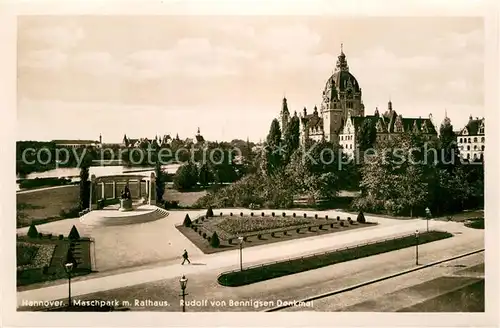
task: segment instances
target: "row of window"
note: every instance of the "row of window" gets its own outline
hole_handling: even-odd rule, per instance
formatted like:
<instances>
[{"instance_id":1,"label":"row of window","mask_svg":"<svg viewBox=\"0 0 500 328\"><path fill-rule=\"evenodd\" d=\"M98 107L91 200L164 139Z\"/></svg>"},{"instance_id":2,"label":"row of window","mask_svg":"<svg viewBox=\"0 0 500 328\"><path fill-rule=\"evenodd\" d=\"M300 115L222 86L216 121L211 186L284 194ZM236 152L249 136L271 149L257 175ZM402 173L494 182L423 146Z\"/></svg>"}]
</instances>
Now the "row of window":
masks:
<instances>
[{"instance_id":1,"label":"row of window","mask_svg":"<svg viewBox=\"0 0 500 328\"><path fill-rule=\"evenodd\" d=\"M471 139L470 137L468 138L459 138L459 143L471 143ZM478 142L478 138L476 137L474 137L473 140L474 143ZM483 142L484 144L485 138L483 137L481 137L481 142Z\"/></svg>"},{"instance_id":2,"label":"row of window","mask_svg":"<svg viewBox=\"0 0 500 328\"><path fill-rule=\"evenodd\" d=\"M474 159L478 159L483 158L483 154L482 153L480 154L474 153L473 158ZM471 154L469 153L467 153L466 156L467 159L471 159Z\"/></svg>"},{"instance_id":3,"label":"row of window","mask_svg":"<svg viewBox=\"0 0 500 328\"><path fill-rule=\"evenodd\" d=\"M345 140L353 140L353 135L349 135L345 136L342 135L340 136L342 141Z\"/></svg>"},{"instance_id":4,"label":"row of window","mask_svg":"<svg viewBox=\"0 0 500 328\"><path fill-rule=\"evenodd\" d=\"M479 151L479 147L476 145L474 145L473 148L473 150L477 151L478 149ZM484 151L485 147L483 144L481 147L481 151ZM471 150L471 146L468 145L467 148L468 152L469 151ZM464 150L464 146L462 146L464 145L460 146L460 150Z\"/></svg>"}]
</instances>

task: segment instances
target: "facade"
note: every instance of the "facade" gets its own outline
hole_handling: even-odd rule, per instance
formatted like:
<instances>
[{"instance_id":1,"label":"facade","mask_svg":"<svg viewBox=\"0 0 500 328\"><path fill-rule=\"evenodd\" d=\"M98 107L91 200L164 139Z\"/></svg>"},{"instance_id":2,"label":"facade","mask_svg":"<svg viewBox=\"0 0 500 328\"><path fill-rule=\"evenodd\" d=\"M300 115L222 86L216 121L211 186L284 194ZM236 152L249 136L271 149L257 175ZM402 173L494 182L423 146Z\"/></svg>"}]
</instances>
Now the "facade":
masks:
<instances>
[{"instance_id":1,"label":"facade","mask_svg":"<svg viewBox=\"0 0 500 328\"><path fill-rule=\"evenodd\" d=\"M375 126L376 134L375 143L389 139L392 137L405 132L419 133L430 139L437 139L437 131L432 121L432 117L426 118L405 118L394 110L391 101L389 101L387 110L381 115L377 108L372 116L349 116L339 136L339 144L343 147L344 153L350 156L354 155L356 148L356 140L360 131L360 127L367 121Z\"/></svg>"},{"instance_id":2,"label":"facade","mask_svg":"<svg viewBox=\"0 0 500 328\"><path fill-rule=\"evenodd\" d=\"M474 160L483 158L485 146L485 118L477 118L473 119L471 115L467 124L457 135L457 145L460 152L461 157L464 159Z\"/></svg>"},{"instance_id":3,"label":"facade","mask_svg":"<svg viewBox=\"0 0 500 328\"><path fill-rule=\"evenodd\" d=\"M57 146L55 147L74 148L80 148L93 147L100 148L102 144L102 137L101 134L99 137L99 141L95 140L79 140L81 139L75 140L52 140L52 142Z\"/></svg>"}]
</instances>

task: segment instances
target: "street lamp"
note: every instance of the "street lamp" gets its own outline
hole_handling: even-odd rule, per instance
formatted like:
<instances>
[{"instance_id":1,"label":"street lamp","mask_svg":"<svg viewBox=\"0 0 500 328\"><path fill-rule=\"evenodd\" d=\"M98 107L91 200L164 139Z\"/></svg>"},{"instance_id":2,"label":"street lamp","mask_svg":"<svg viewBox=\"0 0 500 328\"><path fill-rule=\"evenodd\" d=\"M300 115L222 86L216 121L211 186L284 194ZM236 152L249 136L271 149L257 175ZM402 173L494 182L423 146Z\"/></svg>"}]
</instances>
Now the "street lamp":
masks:
<instances>
[{"instance_id":1,"label":"street lamp","mask_svg":"<svg viewBox=\"0 0 500 328\"><path fill-rule=\"evenodd\" d=\"M243 269L242 262L242 247L244 238L241 236L239 237L238 238L239 242L240 258L240 271L244 270Z\"/></svg>"},{"instance_id":2,"label":"street lamp","mask_svg":"<svg viewBox=\"0 0 500 328\"><path fill-rule=\"evenodd\" d=\"M74 264L71 262L69 262L65 264L65 270L68 275L68 308L71 307L71 273L73 269Z\"/></svg>"},{"instance_id":3,"label":"street lamp","mask_svg":"<svg viewBox=\"0 0 500 328\"><path fill-rule=\"evenodd\" d=\"M431 212L429 208L427 206L425 210L426 214L427 228L427 232L429 232L429 221L431 217Z\"/></svg>"},{"instance_id":4,"label":"street lamp","mask_svg":"<svg viewBox=\"0 0 500 328\"><path fill-rule=\"evenodd\" d=\"M187 285L188 279L187 279L184 274L180 279L179 281L180 283L182 294L179 296L182 296L182 312L186 312L185 309L185 296L187 295L185 292L186 287Z\"/></svg>"},{"instance_id":5,"label":"street lamp","mask_svg":"<svg viewBox=\"0 0 500 328\"><path fill-rule=\"evenodd\" d=\"M417 266L419 265L418 262L418 252L419 236L419 232L417 229L415 233L416 243L416 257L415 262Z\"/></svg>"}]
</instances>

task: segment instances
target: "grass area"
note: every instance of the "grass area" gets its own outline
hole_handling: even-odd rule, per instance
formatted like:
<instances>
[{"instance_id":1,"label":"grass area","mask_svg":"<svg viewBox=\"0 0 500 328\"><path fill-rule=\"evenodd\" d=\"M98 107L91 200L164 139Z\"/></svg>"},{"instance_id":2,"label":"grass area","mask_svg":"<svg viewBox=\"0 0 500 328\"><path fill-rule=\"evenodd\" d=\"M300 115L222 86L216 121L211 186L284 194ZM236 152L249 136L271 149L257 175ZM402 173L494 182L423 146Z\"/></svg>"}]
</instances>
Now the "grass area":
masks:
<instances>
[{"instance_id":1,"label":"grass area","mask_svg":"<svg viewBox=\"0 0 500 328\"><path fill-rule=\"evenodd\" d=\"M465 226L470 228L477 229L484 229L484 218L474 218L467 220L464 224Z\"/></svg>"},{"instance_id":2,"label":"grass area","mask_svg":"<svg viewBox=\"0 0 500 328\"><path fill-rule=\"evenodd\" d=\"M207 194L207 190L185 191L181 192L171 188L166 188L164 194L163 199L171 202L173 201L177 201L179 206L184 208L186 207L190 207L200 198Z\"/></svg>"},{"instance_id":3,"label":"grass area","mask_svg":"<svg viewBox=\"0 0 500 328\"><path fill-rule=\"evenodd\" d=\"M369 222L361 224L352 220L352 224L346 220L347 216L338 219L335 217L326 218L320 215L317 218L311 214L306 218L298 215L294 218L291 212L286 212L287 217L277 216L273 217L269 215L264 217L238 216L215 216L209 219L199 220L195 220L192 227L177 226L178 230L204 253L209 254L234 249L239 247L237 237L240 235L245 237L245 248L249 247L283 241L355 229L377 225ZM220 238L220 246L216 249L210 245L208 238L212 236L215 230Z\"/></svg>"},{"instance_id":4,"label":"grass area","mask_svg":"<svg viewBox=\"0 0 500 328\"><path fill-rule=\"evenodd\" d=\"M18 268L17 273L17 286L23 286L46 281L55 280L68 277L64 268L68 250L71 246L71 241L67 238L59 239L58 236L45 235L41 238L30 238L26 236L21 236L17 238L17 264ZM83 238L73 242L73 254L78 264L74 269L72 274L75 276L88 274L92 271L91 256L91 241L87 238ZM38 260L39 264L35 259L36 254L45 250L51 251L47 254L39 254L46 258L42 261ZM27 267L20 269L20 265L30 265ZM32 250L35 249L34 255Z\"/></svg>"},{"instance_id":5,"label":"grass area","mask_svg":"<svg viewBox=\"0 0 500 328\"><path fill-rule=\"evenodd\" d=\"M67 211L71 209L78 204L79 198L79 186L68 186L66 187L44 190L40 190L27 193L20 193L16 194L17 206L17 212L18 212L16 225L18 228L28 226L32 223L38 224L58 220L60 219L60 214L62 210Z\"/></svg>"},{"instance_id":6,"label":"grass area","mask_svg":"<svg viewBox=\"0 0 500 328\"><path fill-rule=\"evenodd\" d=\"M343 262L388 252L413 246L417 243L413 234L408 236L387 240L326 253L309 256L296 259L292 259L245 269L242 271L234 271L221 274L218 278L219 284L232 287L241 286L297 273L315 269ZM419 244L423 244L451 237L450 233L438 231L422 232L419 238Z\"/></svg>"}]
</instances>

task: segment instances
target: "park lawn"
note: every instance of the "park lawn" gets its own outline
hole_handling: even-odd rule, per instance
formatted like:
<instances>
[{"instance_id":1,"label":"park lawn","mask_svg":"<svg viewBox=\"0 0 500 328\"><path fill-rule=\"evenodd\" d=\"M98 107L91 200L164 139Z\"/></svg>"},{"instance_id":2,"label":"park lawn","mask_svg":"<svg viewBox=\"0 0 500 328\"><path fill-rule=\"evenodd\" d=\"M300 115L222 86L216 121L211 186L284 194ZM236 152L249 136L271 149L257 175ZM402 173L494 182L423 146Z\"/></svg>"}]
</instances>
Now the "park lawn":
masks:
<instances>
[{"instance_id":1,"label":"park lawn","mask_svg":"<svg viewBox=\"0 0 500 328\"><path fill-rule=\"evenodd\" d=\"M388 252L413 246L417 243L413 234L406 236L372 243L305 257L266 264L255 267L245 269L241 271L234 271L222 273L218 278L219 284L230 287L237 287L284 276L298 273L352 260ZM450 233L438 231L422 232L419 238L419 244L423 244L451 237Z\"/></svg>"},{"instance_id":2,"label":"park lawn","mask_svg":"<svg viewBox=\"0 0 500 328\"><path fill-rule=\"evenodd\" d=\"M42 190L26 193L18 193L16 196L18 215L17 216L17 228L28 226L32 223L38 224L52 221L60 219L60 214L61 210L68 210L76 206L79 201L79 186L68 186L66 187Z\"/></svg>"},{"instance_id":3,"label":"park lawn","mask_svg":"<svg viewBox=\"0 0 500 328\"><path fill-rule=\"evenodd\" d=\"M163 199L169 201L177 201L180 207L185 208L190 207L200 198L206 195L207 191L205 190L189 191L185 191L181 192L171 188L166 188L164 194Z\"/></svg>"}]
</instances>

